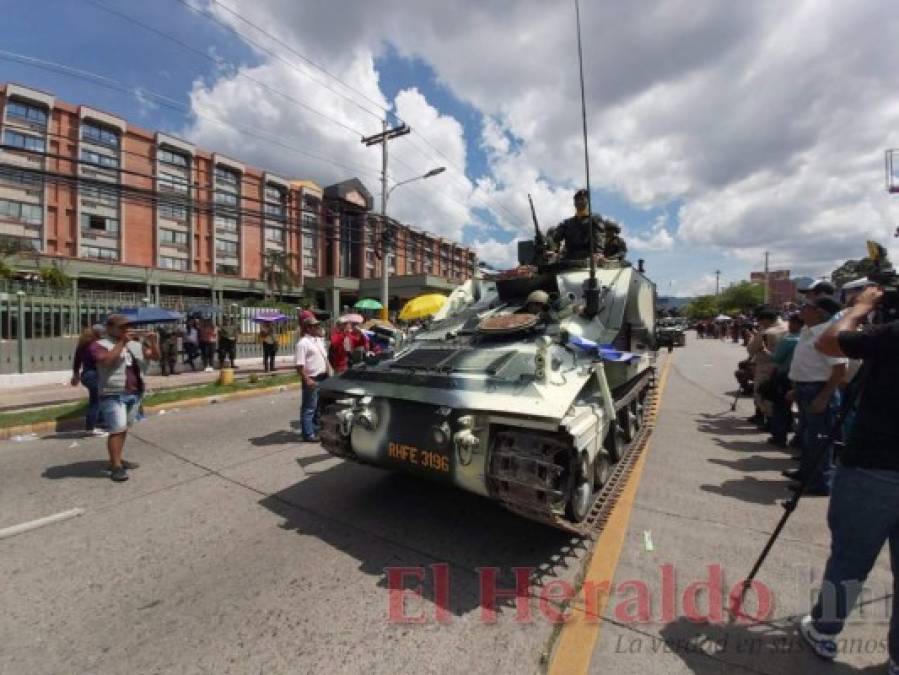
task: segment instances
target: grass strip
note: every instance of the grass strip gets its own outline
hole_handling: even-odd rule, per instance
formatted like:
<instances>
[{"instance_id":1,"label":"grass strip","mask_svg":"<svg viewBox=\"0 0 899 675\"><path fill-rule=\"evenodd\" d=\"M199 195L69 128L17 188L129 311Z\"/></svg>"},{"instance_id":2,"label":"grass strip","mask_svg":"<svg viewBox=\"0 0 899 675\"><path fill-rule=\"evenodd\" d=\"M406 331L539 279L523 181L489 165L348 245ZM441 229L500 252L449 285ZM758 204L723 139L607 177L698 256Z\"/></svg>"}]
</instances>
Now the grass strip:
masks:
<instances>
[{"instance_id":1,"label":"grass strip","mask_svg":"<svg viewBox=\"0 0 899 675\"><path fill-rule=\"evenodd\" d=\"M274 387L298 382L299 378L295 373L265 377L259 377L252 381L253 377L236 380L232 384L223 386L216 382L164 390L148 394L143 402L146 407L173 403L183 400L221 395L244 391ZM49 422L61 422L80 418L85 415L87 408L86 400L64 404L14 412L0 413L0 428Z\"/></svg>"}]
</instances>

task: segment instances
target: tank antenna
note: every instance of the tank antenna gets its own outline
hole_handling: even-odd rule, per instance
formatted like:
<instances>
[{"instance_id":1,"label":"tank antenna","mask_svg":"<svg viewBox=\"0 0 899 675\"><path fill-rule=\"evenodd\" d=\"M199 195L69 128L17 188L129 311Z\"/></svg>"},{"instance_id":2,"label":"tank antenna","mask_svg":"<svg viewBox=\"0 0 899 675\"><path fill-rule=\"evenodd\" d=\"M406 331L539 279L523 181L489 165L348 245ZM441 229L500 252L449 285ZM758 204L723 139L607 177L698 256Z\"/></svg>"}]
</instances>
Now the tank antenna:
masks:
<instances>
[{"instance_id":1,"label":"tank antenna","mask_svg":"<svg viewBox=\"0 0 899 675\"><path fill-rule=\"evenodd\" d=\"M590 253L590 275L587 287L585 291L586 309L591 318L598 313L599 295L596 282L595 245L596 245L592 216L592 212L588 142L583 63L580 19L579 0L574 0L576 15L580 89L581 99L585 173L586 180L588 224Z\"/></svg>"}]
</instances>

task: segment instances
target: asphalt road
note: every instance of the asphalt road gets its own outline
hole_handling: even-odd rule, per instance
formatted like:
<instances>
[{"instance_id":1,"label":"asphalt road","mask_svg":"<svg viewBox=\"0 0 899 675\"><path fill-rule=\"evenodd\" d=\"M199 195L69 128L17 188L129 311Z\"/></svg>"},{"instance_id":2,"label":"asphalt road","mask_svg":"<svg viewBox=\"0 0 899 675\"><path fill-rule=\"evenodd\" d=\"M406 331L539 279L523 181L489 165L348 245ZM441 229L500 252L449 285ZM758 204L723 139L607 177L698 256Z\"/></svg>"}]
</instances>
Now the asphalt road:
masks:
<instances>
[{"instance_id":1,"label":"asphalt road","mask_svg":"<svg viewBox=\"0 0 899 675\"><path fill-rule=\"evenodd\" d=\"M274 673L319 672L536 673L556 628L547 620L537 597L551 580L573 580L584 568L585 547L562 533L525 521L476 496L331 458L318 446L298 443L289 426L297 411L297 394L292 392L159 415L139 424L128 443L125 456L142 464L127 483L116 485L103 476L104 440L59 436L24 443L0 442L0 529L74 508L84 508L84 515L0 541L0 673ZM709 566L720 567L727 586L744 575L782 512L778 502L787 495L779 470L793 465L783 452L764 445L764 436L741 420L752 411L747 399L731 414L732 370L743 349L716 341L696 341L691 334L687 347L675 351L650 450L622 544L614 581L640 583L650 591L649 621L628 619L628 596L616 590L593 639L579 643L592 673L879 673L886 656L879 642L886 636L884 596L891 594L889 563L882 557L872 575L867 616L848 627L846 637L876 642L827 669L796 644L791 618L806 611L827 555L826 499L807 499L792 518L759 578L772 592L775 603L767 624L751 627L687 621L681 594L690 583L708 580ZM530 595L521 621L513 598L501 598L495 623L487 623L480 607L482 568L499 567L499 587L514 587L513 567L529 568ZM391 620L388 568L421 569L423 597L406 599L407 615L424 614L424 624ZM678 580L674 619L658 616L666 594L659 576L664 565L672 565Z\"/></svg>"},{"instance_id":2,"label":"asphalt road","mask_svg":"<svg viewBox=\"0 0 899 675\"><path fill-rule=\"evenodd\" d=\"M84 508L85 515L0 541L0 673L53 673L508 672L535 672L554 626L540 617L537 601L530 602L538 619L517 623L512 599L501 600L496 623L484 623L479 605L479 567L500 567L498 586L513 588L512 566L533 568L531 582L575 576L585 549L565 535L519 518L476 496L333 459L318 446L298 443L289 426L299 406L294 392L169 413L140 423L127 441L125 457L141 463L127 483L115 484L103 476L105 441L64 435L24 443L0 442L0 529L73 508ZM424 575L424 600L409 598L405 606L408 615L425 614L426 624L404 624L390 619L387 571L391 567L421 568ZM446 623L437 622L434 598L446 590ZM435 584L433 565L447 564L447 584Z\"/></svg>"}]
</instances>

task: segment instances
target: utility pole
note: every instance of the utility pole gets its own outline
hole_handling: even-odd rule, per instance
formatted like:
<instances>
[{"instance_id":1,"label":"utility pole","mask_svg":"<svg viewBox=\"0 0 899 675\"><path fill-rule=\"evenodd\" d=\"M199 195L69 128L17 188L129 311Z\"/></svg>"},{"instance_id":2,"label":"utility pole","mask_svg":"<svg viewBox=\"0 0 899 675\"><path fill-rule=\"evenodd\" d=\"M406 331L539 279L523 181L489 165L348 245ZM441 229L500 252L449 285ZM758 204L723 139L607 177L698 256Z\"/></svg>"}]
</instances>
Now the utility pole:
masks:
<instances>
[{"instance_id":1,"label":"utility pole","mask_svg":"<svg viewBox=\"0 0 899 675\"><path fill-rule=\"evenodd\" d=\"M769 252L765 250L764 275L764 291L763 302L766 306L769 301Z\"/></svg>"},{"instance_id":2,"label":"utility pole","mask_svg":"<svg viewBox=\"0 0 899 675\"><path fill-rule=\"evenodd\" d=\"M362 138L362 143L367 146L381 145L382 151L381 196L382 248L381 305L382 303L381 318L386 320L388 316L388 307L389 301L388 290L389 268L389 230L387 218L388 180L388 141L411 132L411 128L404 123L398 127L390 128L386 117L382 123L382 133Z\"/></svg>"},{"instance_id":3,"label":"utility pole","mask_svg":"<svg viewBox=\"0 0 899 675\"><path fill-rule=\"evenodd\" d=\"M716 279L716 290L715 292L716 298L719 294L720 286L720 277L721 271L716 269L715 273Z\"/></svg>"}]
</instances>

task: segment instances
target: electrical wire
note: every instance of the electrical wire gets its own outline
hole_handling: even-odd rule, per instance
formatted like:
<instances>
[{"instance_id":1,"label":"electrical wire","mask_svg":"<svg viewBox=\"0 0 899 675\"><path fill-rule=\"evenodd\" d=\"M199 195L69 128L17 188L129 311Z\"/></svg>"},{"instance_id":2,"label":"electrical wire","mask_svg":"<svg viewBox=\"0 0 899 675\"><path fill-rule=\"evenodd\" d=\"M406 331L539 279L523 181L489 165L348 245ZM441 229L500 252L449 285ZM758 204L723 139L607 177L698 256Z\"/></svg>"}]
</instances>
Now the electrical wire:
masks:
<instances>
[{"instance_id":1,"label":"electrical wire","mask_svg":"<svg viewBox=\"0 0 899 675\"><path fill-rule=\"evenodd\" d=\"M82 0L102 10L140 27L147 31L176 44L182 48L207 60L221 67L227 67L232 69L236 76L241 77L249 81L271 93L281 97L307 110L313 114L362 138L365 133L336 119L296 98L256 78L222 58L196 48L174 36L158 29L134 17L107 6L98 0Z\"/></svg>"},{"instance_id":2,"label":"electrical wire","mask_svg":"<svg viewBox=\"0 0 899 675\"><path fill-rule=\"evenodd\" d=\"M289 216L282 220L267 216L264 212L218 205L213 202L184 199L170 193L156 191L82 176L28 168L16 164L0 163L0 182L11 173L26 173L43 178L49 182L75 188L84 186L101 188L117 195L122 200L152 207L161 204L179 206L190 209L192 213L214 216L240 216L240 228L258 229L276 227L264 220L286 223L282 229L291 234L303 234L352 245L375 245L382 234L377 217L347 213L330 209L324 205L318 210L304 208L292 209L292 213L312 213L319 217L338 219L334 224L311 223L300 218L300 227L291 226ZM421 252L422 258L433 257L433 252L423 250L429 235L408 232L401 250L413 255ZM451 269L455 267L455 256L449 256ZM13 182L16 187L22 187L21 183ZM366 240L367 233L371 237Z\"/></svg>"},{"instance_id":3,"label":"electrical wire","mask_svg":"<svg viewBox=\"0 0 899 675\"><path fill-rule=\"evenodd\" d=\"M235 10L216 0L209 1L240 21L257 31L305 62L348 89L359 95L387 115L392 115L399 124L406 123L395 112L370 98L358 89L349 84L259 25L251 21ZM209 12L195 7L187 0L175 0L191 11L206 18L236 35L262 51L292 67L302 74L311 77L294 63L287 60L275 51L267 48ZM458 174L457 179L468 191L472 189L465 171L429 140L424 134L413 127L412 132L438 155ZM357 102L319 81L314 81L357 105L366 112L380 119L379 115L361 106ZM498 200L497 205L518 225L523 225L524 221ZM434 157L413 142L413 146L427 161L433 161ZM474 198L480 201L488 210L495 211L494 206L490 204L486 198L478 196ZM396 162L415 172L411 166L400 158L393 158ZM466 208L469 206L457 201Z\"/></svg>"},{"instance_id":4,"label":"electrical wire","mask_svg":"<svg viewBox=\"0 0 899 675\"><path fill-rule=\"evenodd\" d=\"M144 96L154 99L159 105L185 113L188 118L192 115L240 132L245 135L339 168L378 179L379 173L368 168L343 163L308 151L300 147L290 145L276 138L264 135L253 129L222 120L216 117L198 112L189 106L167 96L143 87L133 88L111 78L87 71L21 54L0 49L0 59L14 61L40 69L91 82L99 86L135 97Z\"/></svg>"}]
</instances>

